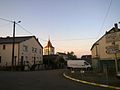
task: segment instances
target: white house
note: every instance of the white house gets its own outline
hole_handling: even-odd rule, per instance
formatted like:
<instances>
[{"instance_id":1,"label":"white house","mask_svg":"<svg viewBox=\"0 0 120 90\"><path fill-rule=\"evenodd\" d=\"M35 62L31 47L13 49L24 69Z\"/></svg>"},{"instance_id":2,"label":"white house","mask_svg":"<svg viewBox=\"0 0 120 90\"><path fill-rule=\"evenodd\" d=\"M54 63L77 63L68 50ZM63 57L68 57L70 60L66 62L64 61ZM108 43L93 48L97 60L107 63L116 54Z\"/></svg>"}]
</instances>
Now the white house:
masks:
<instances>
[{"instance_id":1,"label":"white house","mask_svg":"<svg viewBox=\"0 0 120 90\"><path fill-rule=\"evenodd\" d=\"M114 27L105 33L99 40L94 43L91 49L92 55L92 64L93 68L94 68L99 71L99 70L102 71L100 70L105 71L107 69L111 72L115 71L116 68L116 71L120 71L120 29L119 29L117 24L115 24L115 27Z\"/></svg>"},{"instance_id":2,"label":"white house","mask_svg":"<svg viewBox=\"0 0 120 90\"><path fill-rule=\"evenodd\" d=\"M28 64L32 66L32 65L37 64L41 64L43 61L43 48L39 41L38 40L35 36L24 36L22 37L15 37L14 58L13 65L16 66ZM11 37L7 37L5 38L1 37L0 40L0 65L1 67L6 66L11 66L12 64L12 54L13 38Z\"/></svg>"}]
</instances>

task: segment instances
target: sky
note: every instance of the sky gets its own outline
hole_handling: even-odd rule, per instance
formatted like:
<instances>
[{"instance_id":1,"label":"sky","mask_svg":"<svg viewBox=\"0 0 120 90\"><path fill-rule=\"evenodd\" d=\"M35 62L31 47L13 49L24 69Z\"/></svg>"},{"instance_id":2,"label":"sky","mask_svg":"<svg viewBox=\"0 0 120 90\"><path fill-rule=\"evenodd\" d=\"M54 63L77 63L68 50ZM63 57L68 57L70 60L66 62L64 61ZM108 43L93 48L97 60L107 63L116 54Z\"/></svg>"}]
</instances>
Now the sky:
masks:
<instances>
[{"instance_id":1,"label":"sky","mask_svg":"<svg viewBox=\"0 0 120 90\"><path fill-rule=\"evenodd\" d=\"M90 49L95 42L103 35L104 35L106 31L110 30L114 25L114 23L118 23L120 20L120 0L0 0L0 18L2 18L13 21L17 21L16 22L20 21L22 22L18 24L25 28L24 29L16 25L16 36L23 36L32 35L36 36L44 48L47 43L49 37L51 41L53 46L55 47L55 51L58 52L63 52L67 53L72 51L79 57L82 55L92 54L91 53ZM0 37L12 36L13 24L13 23L5 21L0 19Z\"/></svg>"}]
</instances>

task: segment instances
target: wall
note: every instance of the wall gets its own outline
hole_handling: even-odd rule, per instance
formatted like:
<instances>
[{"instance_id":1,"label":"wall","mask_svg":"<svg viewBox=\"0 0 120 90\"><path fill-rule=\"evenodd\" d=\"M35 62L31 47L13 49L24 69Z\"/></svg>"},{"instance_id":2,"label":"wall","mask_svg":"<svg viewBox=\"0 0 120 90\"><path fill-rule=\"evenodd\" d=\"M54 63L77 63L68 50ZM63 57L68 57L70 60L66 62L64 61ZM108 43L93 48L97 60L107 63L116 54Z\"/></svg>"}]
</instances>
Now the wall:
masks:
<instances>
[{"instance_id":1,"label":"wall","mask_svg":"<svg viewBox=\"0 0 120 90\"><path fill-rule=\"evenodd\" d=\"M29 61L29 62L32 66L34 62L36 63L40 63L41 62L42 64L43 60L43 52L42 48L38 43L34 37L21 43L20 44L20 49L19 54L20 52L19 57L19 61L21 61L21 56L23 56L23 60L25 61ZM27 46L27 51L24 50L24 46Z\"/></svg>"},{"instance_id":2,"label":"wall","mask_svg":"<svg viewBox=\"0 0 120 90\"><path fill-rule=\"evenodd\" d=\"M21 56L23 56L23 63L27 61L29 61L32 66L34 62L35 63L37 64L38 62L39 64L43 62L43 50L42 48L38 43L34 37L30 39L20 43L21 44L15 44L15 50L14 55L16 58L16 65L20 65L21 63ZM1 61L0 66L11 66L12 60L12 44L1 44L0 47L0 51ZM5 45L5 50L3 50L3 45ZM27 46L27 49L25 49L25 46Z\"/></svg>"},{"instance_id":3,"label":"wall","mask_svg":"<svg viewBox=\"0 0 120 90\"><path fill-rule=\"evenodd\" d=\"M0 51L1 61L0 65L3 66L11 66L12 60L12 44L1 44L0 47ZM15 44L15 47L14 56L18 57L18 44ZM5 50L3 50L3 45L5 45ZM16 63L18 63L17 60L18 62L18 58L16 58Z\"/></svg>"},{"instance_id":4,"label":"wall","mask_svg":"<svg viewBox=\"0 0 120 90\"><path fill-rule=\"evenodd\" d=\"M120 50L120 39L117 39L117 40L113 37L112 40L107 40L109 39L108 37L106 40L107 35L112 35L110 34L112 33L108 34L105 35L94 44L94 46L91 51L92 53L92 62L93 68L98 68L96 69L100 68L98 69L103 68L104 68L105 64L106 65L110 66L108 68L112 69L111 68L115 69L115 63L113 63L117 57L118 61L120 61L120 52L115 55L117 56L116 58L114 53L108 53L108 51L107 47L114 46L113 43L113 41L112 41L114 38L115 45L118 45L119 52ZM116 32L116 33L120 38L120 32ZM110 38L111 39L111 36Z\"/></svg>"}]
</instances>

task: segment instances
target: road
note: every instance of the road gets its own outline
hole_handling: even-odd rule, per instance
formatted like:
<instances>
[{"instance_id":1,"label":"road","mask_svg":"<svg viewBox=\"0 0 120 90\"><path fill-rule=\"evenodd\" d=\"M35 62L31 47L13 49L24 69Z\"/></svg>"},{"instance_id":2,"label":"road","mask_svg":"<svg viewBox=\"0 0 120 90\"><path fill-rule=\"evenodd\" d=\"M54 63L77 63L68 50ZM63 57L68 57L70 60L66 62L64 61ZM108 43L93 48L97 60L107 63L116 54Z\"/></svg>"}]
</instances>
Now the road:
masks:
<instances>
[{"instance_id":1,"label":"road","mask_svg":"<svg viewBox=\"0 0 120 90\"><path fill-rule=\"evenodd\" d=\"M65 70L45 70L47 71L43 70L45 71L39 71L23 72L8 72L0 71L0 90L110 90L107 88L97 87L90 85L83 84L72 81L67 79L63 77L62 72Z\"/></svg>"}]
</instances>

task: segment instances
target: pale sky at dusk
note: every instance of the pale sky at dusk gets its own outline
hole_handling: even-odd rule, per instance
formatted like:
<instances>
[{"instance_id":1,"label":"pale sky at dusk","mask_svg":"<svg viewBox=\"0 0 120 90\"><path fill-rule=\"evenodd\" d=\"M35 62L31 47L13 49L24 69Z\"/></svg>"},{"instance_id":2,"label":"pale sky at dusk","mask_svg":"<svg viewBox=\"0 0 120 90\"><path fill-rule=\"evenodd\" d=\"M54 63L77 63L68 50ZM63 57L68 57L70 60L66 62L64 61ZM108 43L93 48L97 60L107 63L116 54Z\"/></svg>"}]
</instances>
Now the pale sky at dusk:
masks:
<instances>
[{"instance_id":1,"label":"pale sky at dusk","mask_svg":"<svg viewBox=\"0 0 120 90\"><path fill-rule=\"evenodd\" d=\"M63 52L74 51L77 56L79 57L82 55L87 54L91 54L90 49L93 43L99 39L106 31L111 29L112 28L114 23L116 23L120 21L120 0L112 0L111 6L110 7L110 2L111 0L0 0L0 18L16 21L16 22L20 20L21 21L20 25L24 27L27 30L33 34L28 33L24 30L18 26L16 24L16 36L27 35L35 35L43 46L43 48L46 44L49 37L50 36L51 41L54 47L56 52ZM12 36L12 32L13 24L9 22L1 20L0 21L0 37ZM104 23L104 20L105 16L106 18ZM109 7L109 11L108 13L108 9Z\"/></svg>"}]
</instances>

